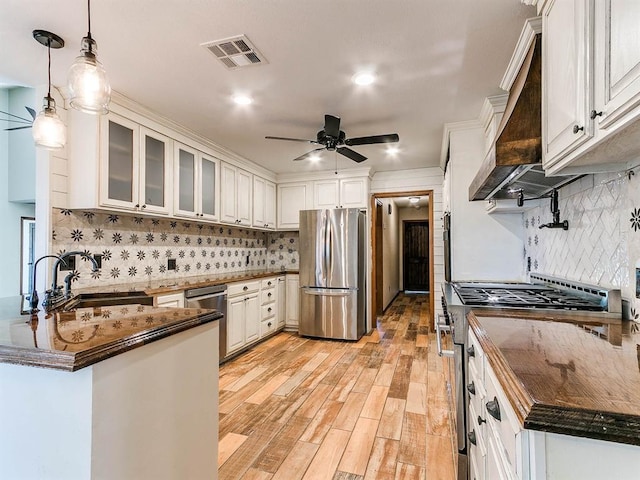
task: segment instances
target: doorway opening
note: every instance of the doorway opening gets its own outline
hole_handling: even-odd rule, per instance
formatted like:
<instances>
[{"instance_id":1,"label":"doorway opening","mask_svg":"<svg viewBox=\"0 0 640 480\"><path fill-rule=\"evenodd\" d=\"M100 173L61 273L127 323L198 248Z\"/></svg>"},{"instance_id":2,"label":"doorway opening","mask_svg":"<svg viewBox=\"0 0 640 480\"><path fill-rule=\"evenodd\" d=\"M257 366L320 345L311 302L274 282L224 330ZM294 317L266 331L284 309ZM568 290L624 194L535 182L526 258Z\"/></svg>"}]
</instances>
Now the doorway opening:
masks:
<instances>
[{"instance_id":1,"label":"doorway opening","mask_svg":"<svg viewBox=\"0 0 640 480\"><path fill-rule=\"evenodd\" d=\"M400 292L427 294L433 292L434 286L433 251L433 190L373 194L371 201L372 254L371 277L371 310L376 316L382 314ZM429 311L433 320L434 308L433 295L429 295Z\"/></svg>"}]
</instances>

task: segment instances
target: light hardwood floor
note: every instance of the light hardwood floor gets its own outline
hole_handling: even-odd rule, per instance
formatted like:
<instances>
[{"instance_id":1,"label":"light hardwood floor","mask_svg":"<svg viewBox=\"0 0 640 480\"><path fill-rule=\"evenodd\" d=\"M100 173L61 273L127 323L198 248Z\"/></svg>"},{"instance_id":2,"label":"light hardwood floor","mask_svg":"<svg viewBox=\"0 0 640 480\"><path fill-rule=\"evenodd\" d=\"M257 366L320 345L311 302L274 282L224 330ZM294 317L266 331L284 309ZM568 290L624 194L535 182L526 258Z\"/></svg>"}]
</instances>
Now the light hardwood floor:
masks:
<instances>
[{"instance_id":1,"label":"light hardwood floor","mask_svg":"<svg viewBox=\"0 0 640 480\"><path fill-rule=\"evenodd\" d=\"M428 296L400 294L379 320L377 328L356 343L308 339L289 333L281 333L220 367L219 480L243 479L302 480L331 479L414 479L445 480L454 479L453 450L443 361L436 353L434 334L429 332Z\"/></svg>"}]
</instances>

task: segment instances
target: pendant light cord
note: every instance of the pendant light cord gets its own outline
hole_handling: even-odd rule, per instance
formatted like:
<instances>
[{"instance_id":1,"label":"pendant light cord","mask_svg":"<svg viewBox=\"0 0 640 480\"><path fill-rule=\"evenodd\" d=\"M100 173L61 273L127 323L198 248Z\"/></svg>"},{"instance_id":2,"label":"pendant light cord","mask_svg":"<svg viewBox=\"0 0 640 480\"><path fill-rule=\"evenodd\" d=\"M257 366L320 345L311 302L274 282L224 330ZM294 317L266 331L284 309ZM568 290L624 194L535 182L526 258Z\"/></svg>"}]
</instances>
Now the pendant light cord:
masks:
<instances>
[{"instance_id":1,"label":"pendant light cord","mask_svg":"<svg viewBox=\"0 0 640 480\"><path fill-rule=\"evenodd\" d=\"M50 55L51 47L51 38L49 38L47 42L48 54L48 92L47 97L49 98L51 97L50 93L51 87L51 53Z\"/></svg>"},{"instance_id":2,"label":"pendant light cord","mask_svg":"<svg viewBox=\"0 0 640 480\"><path fill-rule=\"evenodd\" d=\"M88 35L87 33L88 38L92 38L91 35L91 24L90 5L90 0L87 0L88 8L87 7L88 15Z\"/></svg>"}]
</instances>

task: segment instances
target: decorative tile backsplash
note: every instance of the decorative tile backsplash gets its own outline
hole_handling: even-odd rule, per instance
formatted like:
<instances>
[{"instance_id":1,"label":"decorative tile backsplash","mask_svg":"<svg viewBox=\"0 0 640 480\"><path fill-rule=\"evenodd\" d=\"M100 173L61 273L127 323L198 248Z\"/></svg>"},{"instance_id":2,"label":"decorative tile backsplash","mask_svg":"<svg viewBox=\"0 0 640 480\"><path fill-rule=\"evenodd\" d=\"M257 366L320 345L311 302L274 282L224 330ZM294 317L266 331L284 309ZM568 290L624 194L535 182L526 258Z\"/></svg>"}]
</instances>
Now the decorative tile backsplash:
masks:
<instances>
[{"instance_id":1,"label":"decorative tile backsplash","mask_svg":"<svg viewBox=\"0 0 640 480\"><path fill-rule=\"evenodd\" d=\"M76 266L74 274L74 286L83 287L163 279L171 280L201 275L265 269L265 270L298 269L298 232L266 232L229 226L202 224L196 222L80 211L53 209L52 251L57 254L73 250L102 255L102 269L98 272L92 272L89 264ZM176 259L175 271L168 268L168 259Z\"/></svg>"},{"instance_id":2,"label":"decorative tile backsplash","mask_svg":"<svg viewBox=\"0 0 640 480\"><path fill-rule=\"evenodd\" d=\"M624 299L635 299L635 264L640 261L640 179L623 172L589 175L559 190L560 221L569 221L569 230L538 228L552 220L549 201L545 201L539 206L528 210L523 214L526 256L531 261L531 270L586 283L622 289Z\"/></svg>"}]
</instances>

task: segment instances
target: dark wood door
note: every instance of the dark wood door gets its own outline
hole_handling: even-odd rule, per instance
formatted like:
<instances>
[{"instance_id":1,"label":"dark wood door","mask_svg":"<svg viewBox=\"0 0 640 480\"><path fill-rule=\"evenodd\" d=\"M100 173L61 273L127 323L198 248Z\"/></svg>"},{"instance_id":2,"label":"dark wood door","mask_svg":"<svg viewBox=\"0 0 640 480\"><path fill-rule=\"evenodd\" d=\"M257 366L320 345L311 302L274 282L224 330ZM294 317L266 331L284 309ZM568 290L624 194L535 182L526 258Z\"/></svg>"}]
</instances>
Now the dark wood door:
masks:
<instances>
[{"instance_id":1,"label":"dark wood door","mask_svg":"<svg viewBox=\"0 0 640 480\"><path fill-rule=\"evenodd\" d=\"M429 226L428 221L405 221L403 224L404 231L403 250L403 284L404 290L425 291L429 291Z\"/></svg>"}]
</instances>

